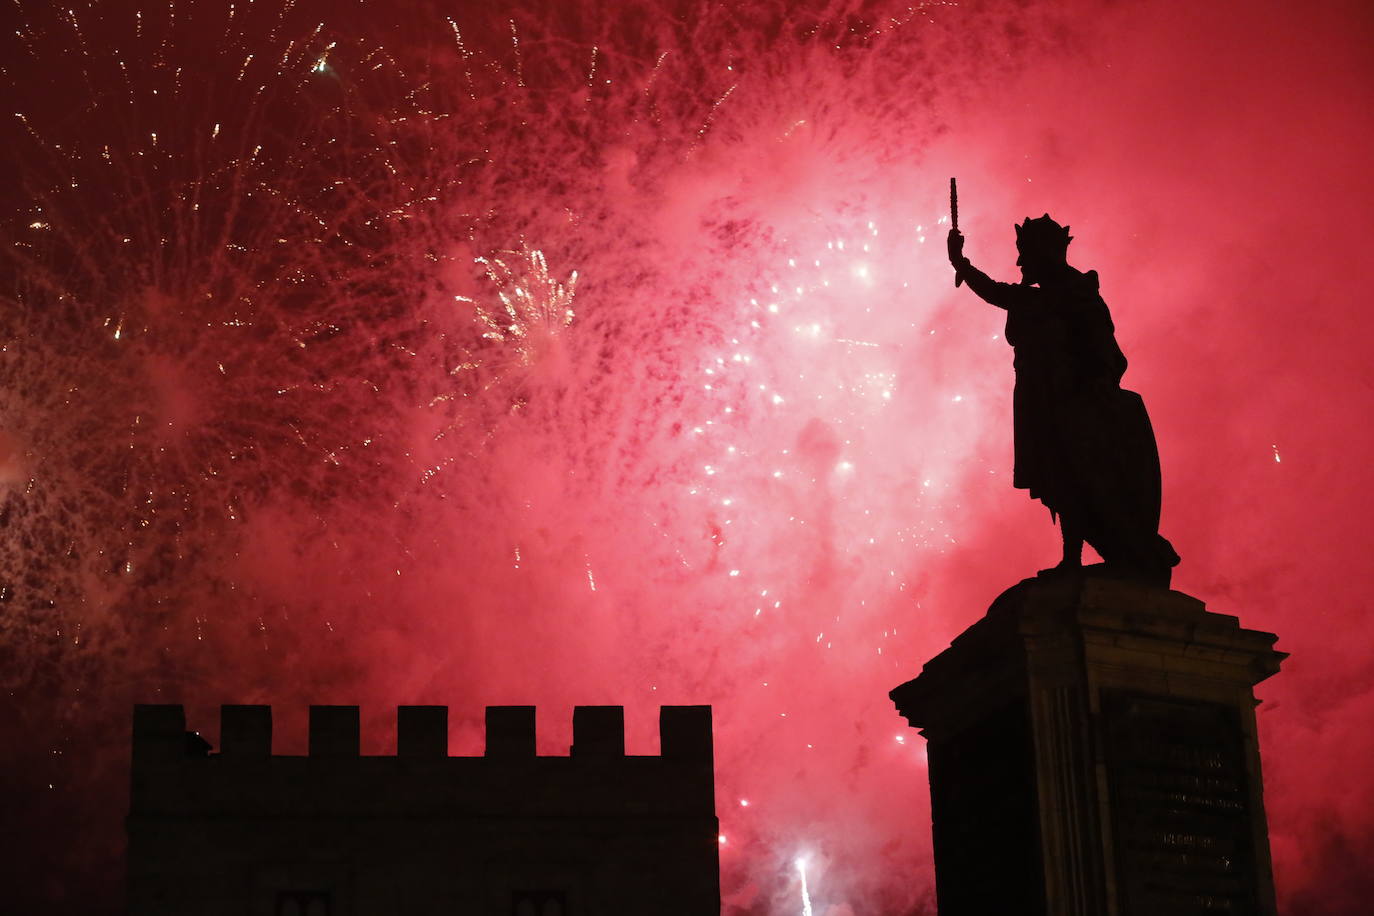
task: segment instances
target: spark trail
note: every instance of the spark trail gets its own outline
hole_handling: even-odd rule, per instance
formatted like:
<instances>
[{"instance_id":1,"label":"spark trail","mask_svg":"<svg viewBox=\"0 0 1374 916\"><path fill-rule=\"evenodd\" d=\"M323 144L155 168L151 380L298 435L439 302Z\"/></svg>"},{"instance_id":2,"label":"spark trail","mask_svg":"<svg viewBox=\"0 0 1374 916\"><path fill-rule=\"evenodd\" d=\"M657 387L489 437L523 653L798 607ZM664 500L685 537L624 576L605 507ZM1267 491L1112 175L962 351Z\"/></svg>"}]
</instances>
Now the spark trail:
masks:
<instances>
[{"instance_id":1,"label":"spark trail","mask_svg":"<svg viewBox=\"0 0 1374 916\"><path fill-rule=\"evenodd\" d=\"M0 329L0 508L11 546L0 558L4 687L61 709L58 746L115 713L87 696L290 703L324 695L364 701L381 721L388 703L436 701L477 718L484 702L535 702L546 708L540 752L560 752L559 709L582 701L624 704L645 754L657 703L714 702L722 799L749 797L750 805L721 805L726 896L740 912L795 912L798 874L805 912L812 907L805 868L786 853L805 841L826 867L816 911L906 912L922 905L930 890L889 879L925 856L924 839L898 843L925 802L919 749L892 739L891 711L868 706L911 669L939 569L977 525L983 480L1004 488L1003 457L985 441L1007 425L1004 385L986 367L1009 362L995 315L948 320L949 274L942 250L947 171L923 172L922 155L942 132L950 86L1003 78L1038 47L1032 36L989 55L977 24L1014 23L1022 36L1055 35L1053 11L851 2L804 9L795 4L544 4L452 14L304 3L26 6L5 74L18 113L4 226L7 275Z\"/></svg>"},{"instance_id":2,"label":"spark trail","mask_svg":"<svg viewBox=\"0 0 1374 916\"><path fill-rule=\"evenodd\" d=\"M227 696L276 702L341 687L381 703L433 690L455 706L522 697L553 704L594 695L632 707L676 700L719 703L724 732L751 717L770 723L750 739L721 741L723 785L757 786L783 756L814 755L823 773L854 751L827 745L825 717L780 697L800 664L889 665L882 650L914 613L920 564L955 541L958 468L978 432L928 354L942 326L925 293L946 279L918 255L934 222L911 216L920 194L890 164L918 154L929 130L929 74L906 57L936 38L932 9L794 17L778 5L730 12L706 5L679 21L646 4L565 33L538 9L501 20L475 16L405 41L412 22L229 5L123 7L95 4L66 11L26 6L10 82L19 104L21 185L6 222L12 277L4 308L4 516L12 536L4 560L6 688L80 698L101 683L110 696ZM798 804L778 796L738 814L726 863L732 886L785 887L768 849L792 843ZM105 709L71 703L59 744ZM508 665L494 647L520 645L539 665ZM659 18L663 31L639 34L635 16ZM43 76L46 96L22 89Z\"/></svg>"},{"instance_id":3,"label":"spark trail","mask_svg":"<svg viewBox=\"0 0 1374 916\"><path fill-rule=\"evenodd\" d=\"M412 23L204 3L196 6L26 8L12 90L48 76L54 84L19 107L21 185L7 223L14 282L5 295L5 516L13 538L3 560L8 687L77 697L100 682L113 694L234 695L278 701L347 683L379 701L433 688L456 706L488 696L563 702L560 679L615 702L708 701L774 722L721 763L726 783L756 784L774 755L847 756L818 738L829 726L777 696L800 659L871 665L912 614L921 559L954 543L958 468L978 431L950 391L928 352L939 321L922 296L944 280L914 256L935 227L910 216L917 194L887 167L922 148L931 75L906 60L935 37L931 9L792 17L777 6L730 12L708 6L639 38L632 11L589 19L596 33L562 33L539 10L449 23L451 41L398 39ZM790 841L795 804L779 798L732 824L731 880L782 886L765 850ZM541 658L548 682L491 654L513 643ZM591 659L617 659L608 680L586 675ZM65 728L85 727L80 703Z\"/></svg>"}]
</instances>

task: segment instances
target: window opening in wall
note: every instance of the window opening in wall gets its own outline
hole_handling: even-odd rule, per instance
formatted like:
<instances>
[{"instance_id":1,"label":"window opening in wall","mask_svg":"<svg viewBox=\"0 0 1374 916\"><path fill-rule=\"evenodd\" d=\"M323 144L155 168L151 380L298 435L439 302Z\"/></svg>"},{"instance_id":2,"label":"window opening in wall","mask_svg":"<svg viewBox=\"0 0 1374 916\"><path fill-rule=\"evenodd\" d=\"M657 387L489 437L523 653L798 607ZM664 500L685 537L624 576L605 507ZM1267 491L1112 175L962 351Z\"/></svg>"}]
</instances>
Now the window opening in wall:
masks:
<instances>
[{"instance_id":1,"label":"window opening in wall","mask_svg":"<svg viewBox=\"0 0 1374 916\"><path fill-rule=\"evenodd\" d=\"M332 916L332 903L330 891L283 891L277 893L275 916Z\"/></svg>"},{"instance_id":2,"label":"window opening in wall","mask_svg":"<svg viewBox=\"0 0 1374 916\"><path fill-rule=\"evenodd\" d=\"M566 892L554 890L518 890L512 892L512 916L567 916Z\"/></svg>"}]
</instances>

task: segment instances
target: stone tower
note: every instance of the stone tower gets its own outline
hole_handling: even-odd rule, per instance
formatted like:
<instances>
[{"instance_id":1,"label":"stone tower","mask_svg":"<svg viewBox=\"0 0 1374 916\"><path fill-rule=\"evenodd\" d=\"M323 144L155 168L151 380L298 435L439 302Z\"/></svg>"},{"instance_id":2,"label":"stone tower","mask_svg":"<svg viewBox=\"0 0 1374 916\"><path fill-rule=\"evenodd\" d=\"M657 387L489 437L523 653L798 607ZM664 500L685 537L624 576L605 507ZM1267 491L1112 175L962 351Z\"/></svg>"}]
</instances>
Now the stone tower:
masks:
<instances>
[{"instance_id":1,"label":"stone tower","mask_svg":"<svg viewBox=\"0 0 1374 916\"><path fill-rule=\"evenodd\" d=\"M718 821L715 815L711 709L703 705L660 708L660 756L625 756L622 707L579 707L574 710L573 743L569 756L536 756L534 706L487 708L485 756L449 757L446 706L400 706L396 756L360 756L357 706L311 706L308 756L273 755L270 706L224 706L219 753L187 729L181 705L135 707L128 865L129 913L136 916L184 914L250 916L359 916L372 913L591 916L598 913L701 916L720 913Z\"/></svg>"}]
</instances>

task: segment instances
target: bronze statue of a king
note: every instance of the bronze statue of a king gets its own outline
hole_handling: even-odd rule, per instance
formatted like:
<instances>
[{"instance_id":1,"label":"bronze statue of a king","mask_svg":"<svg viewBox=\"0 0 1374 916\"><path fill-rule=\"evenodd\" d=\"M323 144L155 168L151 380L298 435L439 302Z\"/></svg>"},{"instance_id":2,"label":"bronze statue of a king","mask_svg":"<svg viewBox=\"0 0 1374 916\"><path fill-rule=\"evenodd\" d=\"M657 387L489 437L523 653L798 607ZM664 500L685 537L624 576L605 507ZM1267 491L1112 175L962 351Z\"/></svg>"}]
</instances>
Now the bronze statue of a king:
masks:
<instances>
[{"instance_id":1,"label":"bronze statue of a king","mask_svg":"<svg viewBox=\"0 0 1374 916\"><path fill-rule=\"evenodd\" d=\"M1058 520L1063 538L1063 560L1054 569L1080 568L1083 542L1090 544L1104 560L1104 572L1166 586L1179 557L1159 532L1161 481L1157 446L1142 397L1119 386L1128 364L1116 341L1111 315L1099 292L1096 272L1081 272L1066 263L1070 232L1047 215L1015 225L1021 283L997 282L973 266L963 252L964 238L955 225L948 235L948 252L958 283L963 282L983 300L1007 311L1005 338L1014 349L1014 487L1029 490Z\"/></svg>"}]
</instances>

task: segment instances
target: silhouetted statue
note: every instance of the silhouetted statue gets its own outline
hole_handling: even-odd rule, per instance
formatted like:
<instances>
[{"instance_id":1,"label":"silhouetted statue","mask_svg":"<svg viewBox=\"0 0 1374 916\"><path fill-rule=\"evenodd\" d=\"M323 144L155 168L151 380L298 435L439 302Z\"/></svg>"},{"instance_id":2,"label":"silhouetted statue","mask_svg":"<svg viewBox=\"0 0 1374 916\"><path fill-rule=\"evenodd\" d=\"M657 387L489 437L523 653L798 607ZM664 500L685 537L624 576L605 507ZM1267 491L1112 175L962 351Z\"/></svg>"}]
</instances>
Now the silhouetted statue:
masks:
<instances>
[{"instance_id":1,"label":"silhouetted statue","mask_svg":"<svg viewBox=\"0 0 1374 916\"><path fill-rule=\"evenodd\" d=\"M963 281L982 299L1007 311L1005 338L1014 349L1014 487L1026 489L1058 518L1063 538L1063 559L1055 569L1080 568L1084 540L1102 556L1109 572L1166 586L1179 557L1159 532L1161 484L1157 446L1142 397L1118 385L1128 364L1114 337L1114 327L1094 271L1081 272L1067 264L1068 229L1046 215L1015 226L1021 284L996 282L973 266L963 254L964 239L955 222L948 236L948 256L956 271L956 284Z\"/></svg>"}]
</instances>

